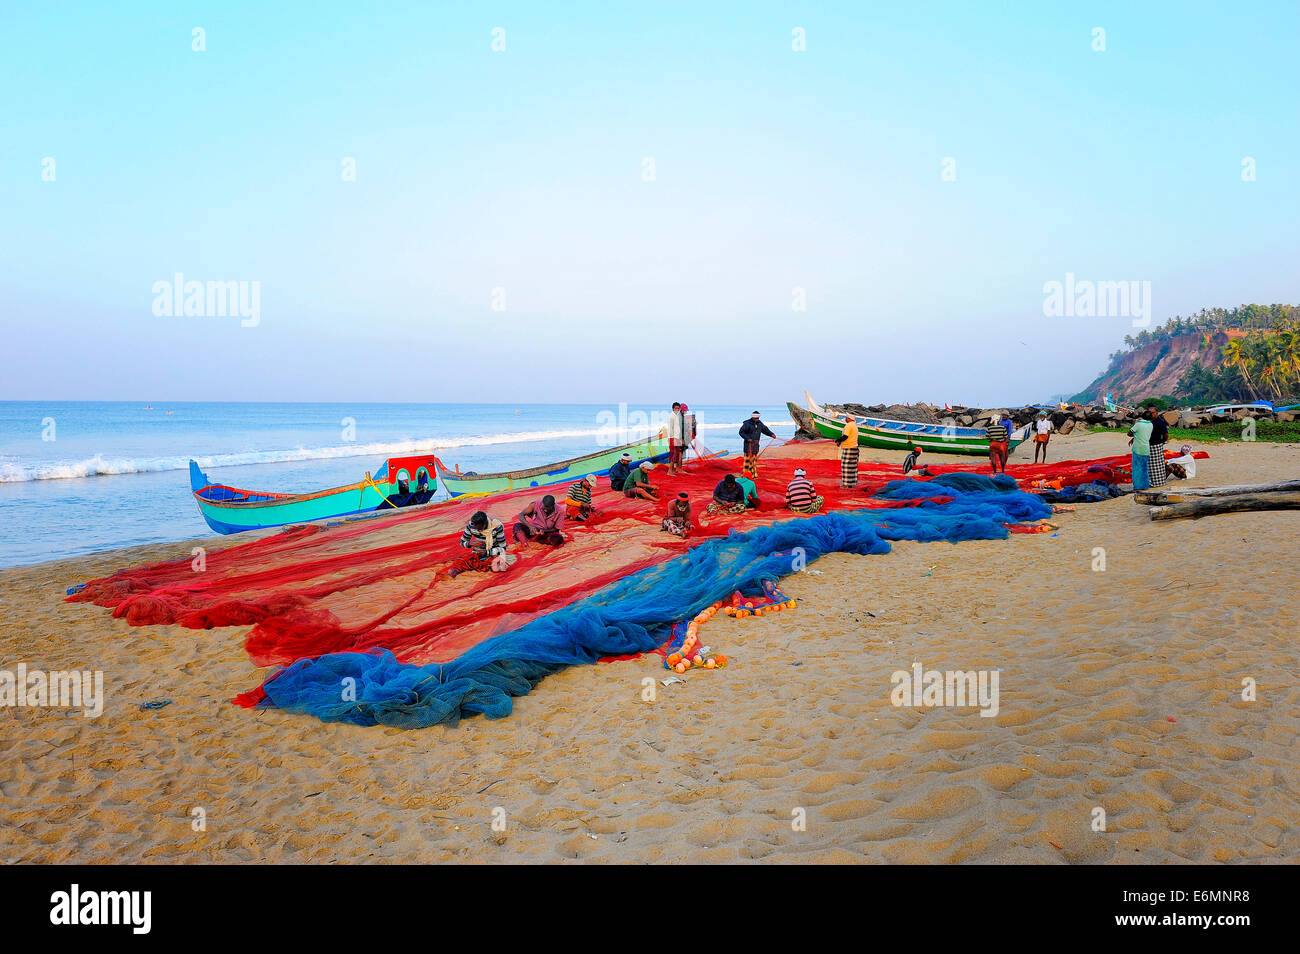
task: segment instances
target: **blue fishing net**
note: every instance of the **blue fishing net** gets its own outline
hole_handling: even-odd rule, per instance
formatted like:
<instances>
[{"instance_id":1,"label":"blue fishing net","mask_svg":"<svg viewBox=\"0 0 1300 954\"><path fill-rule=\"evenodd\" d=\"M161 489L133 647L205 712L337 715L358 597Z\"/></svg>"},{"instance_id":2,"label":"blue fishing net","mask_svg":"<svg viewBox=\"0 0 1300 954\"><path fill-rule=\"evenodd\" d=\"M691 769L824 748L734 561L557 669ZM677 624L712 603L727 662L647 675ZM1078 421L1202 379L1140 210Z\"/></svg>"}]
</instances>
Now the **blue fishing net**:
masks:
<instances>
[{"instance_id":1,"label":"blue fishing net","mask_svg":"<svg viewBox=\"0 0 1300 954\"><path fill-rule=\"evenodd\" d=\"M888 482L875 496L882 499L900 500L939 496L956 497L972 494L981 495L1018 493L1018 486L1015 479L1005 474L987 475L968 472L952 472L942 474L928 480L902 479ZM943 488L942 494L936 492L936 488Z\"/></svg>"},{"instance_id":2,"label":"blue fishing net","mask_svg":"<svg viewBox=\"0 0 1300 954\"><path fill-rule=\"evenodd\" d=\"M399 662L391 652L339 653L298 661L265 683L266 698L260 705L352 724L414 728L455 723L474 713L497 719L511 714L513 698L527 693L546 676L566 666L652 650L666 641L673 626L737 591L755 589L829 553L880 554L890 550L889 540L950 541L1005 538L1006 523L1048 516L1051 509L1029 494L1007 491L999 483L994 490L963 489L957 499L943 505L928 503L912 508L828 513L707 540L679 557L638 572L578 602L475 646L450 663L418 666ZM920 483L902 480L889 486Z\"/></svg>"},{"instance_id":3,"label":"blue fishing net","mask_svg":"<svg viewBox=\"0 0 1300 954\"><path fill-rule=\"evenodd\" d=\"M1102 481L1097 481L1056 490L1042 490L1035 494L1048 503L1070 504L1098 502L1125 495L1125 491L1113 484Z\"/></svg>"}]
</instances>

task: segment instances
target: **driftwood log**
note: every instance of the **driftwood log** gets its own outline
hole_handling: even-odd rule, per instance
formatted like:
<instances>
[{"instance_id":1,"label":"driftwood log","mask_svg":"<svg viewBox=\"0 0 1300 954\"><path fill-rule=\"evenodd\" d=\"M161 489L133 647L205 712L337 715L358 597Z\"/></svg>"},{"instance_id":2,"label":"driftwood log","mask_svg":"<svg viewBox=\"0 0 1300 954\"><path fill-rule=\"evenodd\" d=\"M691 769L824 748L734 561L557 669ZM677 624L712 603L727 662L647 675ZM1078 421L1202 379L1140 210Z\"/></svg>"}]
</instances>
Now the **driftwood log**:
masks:
<instances>
[{"instance_id":1,"label":"driftwood log","mask_svg":"<svg viewBox=\"0 0 1300 954\"><path fill-rule=\"evenodd\" d=\"M1300 492L1300 480L1289 480L1274 483L1251 485L1236 485L1220 487L1181 489L1171 492L1149 490L1137 492L1134 496L1136 503L1162 505L1182 502L1194 499L1277 492Z\"/></svg>"},{"instance_id":2,"label":"driftwood log","mask_svg":"<svg viewBox=\"0 0 1300 954\"><path fill-rule=\"evenodd\" d=\"M1242 494L1214 497L1200 497L1164 506L1152 507L1149 512L1151 520L1165 520L1187 518L1195 519L1206 516L1235 512L1279 510L1300 510L1300 492L1274 492L1270 493Z\"/></svg>"}]
</instances>

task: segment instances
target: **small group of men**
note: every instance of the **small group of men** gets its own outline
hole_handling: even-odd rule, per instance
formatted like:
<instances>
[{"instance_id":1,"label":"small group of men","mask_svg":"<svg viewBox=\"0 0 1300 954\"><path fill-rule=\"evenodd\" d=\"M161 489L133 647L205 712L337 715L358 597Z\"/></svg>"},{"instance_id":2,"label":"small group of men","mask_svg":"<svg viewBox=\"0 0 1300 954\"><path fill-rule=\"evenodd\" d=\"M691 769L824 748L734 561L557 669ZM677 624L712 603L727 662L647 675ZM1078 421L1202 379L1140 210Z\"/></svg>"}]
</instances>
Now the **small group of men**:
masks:
<instances>
[{"instance_id":1,"label":"small group of men","mask_svg":"<svg viewBox=\"0 0 1300 954\"><path fill-rule=\"evenodd\" d=\"M1155 408L1147 408L1139 419L1128 432L1132 449L1131 468L1132 483L1135 491L1142 491L1166 485L1168 477L1168 465L1165 455L1165 446L1169 436L1168 422Z\"/></svg>"},{"instance_id":2,"label":"small group of men","mask_svg":"<svg viewBox=\"0 0 1300 954\"><path fill-rule=\"evenodd\" d=\"M623 493L625 497L655 501L659 499L659 490L651 484L649 475L656 466L651 460L644 461L634 467L630 453L624 452L616 463L610 467L608 474L611 490Z\"/></svg>"},{"instance_id":3,"label":"small group of men","mask_svg":"<svg viewBox=\"0 0 1300 954\"><path fill-rule=\"evenodd\" d=\"M672 402L670 414L660 434L668 439L669 448L668 475L674 475L682 471L683 465L683 457L685 449L693 441L696 431L695 417L690 414L688 405L678 402Z\"/></svg>"},{"instance_id":4,"label":"small group of men","mask_svg":"<svg viewBox=\"0 0 1300 954\"><path fill-rule=\"evenodd\" d=\"M521 545L536 543L554 548L566 543L565 521L582 523L600 514L592 500L598 478L590 474L570 484L561 507L550 493L533 501L516 516L508 538L504 523L482 511L474 513L462 533L460 544L470 554L448 569L450 577L469 570L503 572L518 559L508 551L510 542ZM756 411L743 423L739 432L744 442L744 462L741 476L727 475L715 489L705 513L743 513L760 505L755 481L761 437L776 437L762 421L760 413ZM649 479L656 463L646 460L634 465L632 455L626 451L608 470L609 488L627 498L657 502L662 494ZM686 405L675 401L662 433L669 441L668 473L673 476L683 471L683 452L695 437L695 422ZM816 513L825 500L816 493L803 468L799 468L786 490L786 506L794 512ZM678 536L687 537L692 526L692 509L689 495L683 491L668 500L660 529Z\"/></svg>"},{"instance_id":5,"label":"small group of men","mask_svg":"<svg viewBox=\"0 0 1300 954\"><path fill-rule=\"evenodd\" d=\"M750 477L743 473L739 477L728 473L714 488L711 501L704 511L705 516L720 514L740 514L752 509L758 509L760 505L756 484Z\"/></svg>"},{"instance_id":6,"label":"small group of men","mask_svg":"<svg viewBox=\"0 0 1300 954\"><path fill-rule=\"evenodd\" d=\"M465 571L504 572L518 560L517 555L510 553L504 522L478 510L470 518L461 535L460 545L469 554L448 568L448 575L453 578ZM516 516L510 535L514 543L522 545L532 542L552 547L562 546L567 540L564 530L567 507L563 509L558 505L554 496L548 494L532 502Z\"/></svg>"}]
</instances>

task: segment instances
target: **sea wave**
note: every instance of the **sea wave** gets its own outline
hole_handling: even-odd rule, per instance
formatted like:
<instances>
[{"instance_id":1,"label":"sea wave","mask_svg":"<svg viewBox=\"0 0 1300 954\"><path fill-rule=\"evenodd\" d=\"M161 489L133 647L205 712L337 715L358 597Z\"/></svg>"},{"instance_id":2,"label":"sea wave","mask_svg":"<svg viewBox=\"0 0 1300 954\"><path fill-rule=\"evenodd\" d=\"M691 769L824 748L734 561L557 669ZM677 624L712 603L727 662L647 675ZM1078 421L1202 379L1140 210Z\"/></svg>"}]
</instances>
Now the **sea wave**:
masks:
<instances>
[{"instance_id":1,"label":"sea wave","mask_svg":"<svg viewBox=\"0 0 1300 954\"><path fill-rule=\"evenodd\" d=\"M587 437L594 437L594 446L610 446L635 440L650 433L650 427L555 430L370 443L350 443L330 446L209 455L194 458L203 469L356 457L374 458L376 462L391 456L403 456L457 448ZM90 458L72 461L30 462L0 461L0 483L46 480L69 480L96 477L183 470L188 468L189 456L167 456L148 458L122 457L98 454ZM699 424L699 431L734 429L734 424ZM772 427L794 427L793 423L777 422Z\"/></svg>"}]
</instances>

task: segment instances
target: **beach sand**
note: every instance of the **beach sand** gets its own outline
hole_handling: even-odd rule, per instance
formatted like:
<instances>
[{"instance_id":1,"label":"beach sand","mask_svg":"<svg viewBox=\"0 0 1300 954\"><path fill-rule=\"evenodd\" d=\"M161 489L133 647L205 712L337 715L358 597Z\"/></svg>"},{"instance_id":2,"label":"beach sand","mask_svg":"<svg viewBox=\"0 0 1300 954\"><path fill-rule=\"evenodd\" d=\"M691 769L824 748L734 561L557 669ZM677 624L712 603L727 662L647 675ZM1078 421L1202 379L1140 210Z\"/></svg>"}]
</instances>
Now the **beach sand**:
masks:
<instances>
[{"instance_id":1,"label":"beach sand","mask_svg":"<svg viewBox=\"0 0 1300 954\"><path fill-rule=\"evenodd\" d=\"M799 608L749 621L718 617L702 630L703 641L731 657L727 670L692 675L643 702L642 679L668 676L659 657L571 668L545 680L507 719L416 731L330 725L306 717L236 708L229 700L262 679L242 650L243 628L130 627L94 605L62 603L65 587L131 563L188 555L192 542L158 545L0 572L0 668L103 669L109 701L101 718L55 709L0 710L0 862L668 862L1139 863L1295 861L1300 840L1300 644L1297 640L1300 512L1250 513L1156 524L1127 496L1056 517L1060 532L957 544L898 543L888 556L828 556L782 583ZM928 669L999 670L1000 714L986 719L974 708L895 708L890 675L916 662ZM1300 476L1300 445L1212 443L1192 487ZM1055 436L1052 460L1092 458L1127 452L1119 434ZM864 449L864 458L900 462L902 454ZM1257 701L1241 700L1245 678L1256 680ZM137 708L153 699L173 700L162 710ZM1105 570L1093 570L1097 547L1105 549ZM826 443L789 453L832 453ZM1031 460L1025 444L1011 463Z\"/></svg>"}]
</instances>

